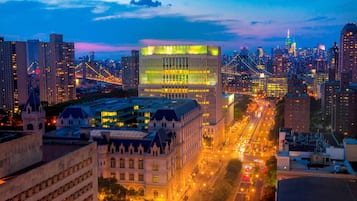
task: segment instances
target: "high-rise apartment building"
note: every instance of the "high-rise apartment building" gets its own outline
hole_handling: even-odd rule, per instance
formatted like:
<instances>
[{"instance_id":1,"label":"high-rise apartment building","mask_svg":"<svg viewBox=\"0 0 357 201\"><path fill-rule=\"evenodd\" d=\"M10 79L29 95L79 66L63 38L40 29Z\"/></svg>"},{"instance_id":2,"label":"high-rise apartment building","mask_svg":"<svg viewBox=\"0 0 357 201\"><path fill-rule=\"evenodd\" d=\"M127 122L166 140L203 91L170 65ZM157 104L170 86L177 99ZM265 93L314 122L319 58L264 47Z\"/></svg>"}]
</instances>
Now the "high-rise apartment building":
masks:
<instances>
[{"instance_id":1,"label":"high-rise apartment building","mask_svg":"<svg viewBox=\"0 0 357 201\"><path fill-rule=\"evenodd\" d=\"M221 81L221 59L220 48L215 46L195 45L174 45L170 46L150 46L142 48L140 54L139 85L138 92L140 96L150 96L163 97L171 99L183 99L188 98L196 100L201 106L203 110L203 133L205 142L210 143L214 140L215 145L220 142L223 135L224 123L222 116L222 109L221 96L222 92Z\"/></svg>"},{"instance_id":2,"label":"high-rise apartment building","mask_svg":"<svg viewBox=\"0 0 357 201\"><path fill-rule=\"evenodd\" d=\"M284 116L284 127L290 128L295 132L309 132L310 128L310 98L307 93L307 89L306 85L302 83L303 82L294 75L289 81L288 88L288 93L285 97Z\"/></svg>"},{"instance_id":3,"label":"high-rise apartment building","mask_svg":"<svg viewBox=\"0 0 357 201\"><path fill-rule=\"evenodd\" d=\"M19 106L26 103L28 97L27 76L27 67L26 44L25 42L11 41L4 41L4 38L0 38L0 96L0 108L15 113L19 112Z\"/></svg>"},{"instance_id":4,"label":"high-rise apartment building","mask_svg":"<svg viewBox=\"0 0 357 201\"><path fill-rule=\"evenodd\" d=\"M136 89L138 88L139 80L139 51L137 50L132 50L131 52L131 56L123 57L121 58L123 73L122 80L123 88L126 89Z\"/></svg>"},{"instance_id":5,"label":"high-rise apartment building","mask_svg":"<svg viewBox=\"0 0 357 201\"><path fill-rule=\"evenodd\" d=\"M344 135L345 136L357 138L357 86L355 85L345 89L342 88L335 93L334 101L332 109L332 129L336 132Z\"/></svg>"},{"instance_id":6,"label":"high-rise apartment building","mask_svg":"<svg viewBox=\"0 0 357 201\"><path fill-rule=\"evenodd\" d=\"M41 101L46 102L50 105L53 105L64 101L71 100L76 98L75 85L75 76L74 53L74 43L68 42L63 42L63 36L59 34L50 34L50 42L41 42L39 48L39 57L40 79L40 97Z\"/></svg>"},{"instance_id":7,"label":"high-rise apartment building","mask_svg":"<svg viewBox=\"0 0 357 201\"><path fill-rule=\"evenodd\" d=\"M347 23L343 28L341 32L340 39L340 43L339 64L339 75L341 75L341 73L349 73L352 75L351 80L351 82L356 83L357 83L357 27L355 23Z\"/></svg>"}]
</instances>

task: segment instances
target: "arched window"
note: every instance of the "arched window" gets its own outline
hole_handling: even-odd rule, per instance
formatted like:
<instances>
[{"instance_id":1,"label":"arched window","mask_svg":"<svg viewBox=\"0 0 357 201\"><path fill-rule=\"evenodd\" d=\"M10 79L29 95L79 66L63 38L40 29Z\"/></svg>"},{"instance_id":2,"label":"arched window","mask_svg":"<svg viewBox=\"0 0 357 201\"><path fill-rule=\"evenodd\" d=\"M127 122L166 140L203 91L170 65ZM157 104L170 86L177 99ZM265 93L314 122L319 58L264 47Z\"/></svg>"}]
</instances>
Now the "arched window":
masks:
<instances>
[{"instance_id":1,"label":"arched window","mask_svg":"<svg viewBox=\"0 0 357 201\"><path fill-rule=\"evenodd\" d=\"M110 161L110 166L111 168L115 168L116 167L116 163L115 158L111 158Z\"/></svg>"},{"instance_id":2,"label":"arched window","mask_svg":"<svg viewBox=\"0 0 357 201\"><path fill-rule=\"evenodd\" d=\"M39 123L38 128L41 129L43 128L43 124L41 123Z\"/></svg>"}]
</instances>

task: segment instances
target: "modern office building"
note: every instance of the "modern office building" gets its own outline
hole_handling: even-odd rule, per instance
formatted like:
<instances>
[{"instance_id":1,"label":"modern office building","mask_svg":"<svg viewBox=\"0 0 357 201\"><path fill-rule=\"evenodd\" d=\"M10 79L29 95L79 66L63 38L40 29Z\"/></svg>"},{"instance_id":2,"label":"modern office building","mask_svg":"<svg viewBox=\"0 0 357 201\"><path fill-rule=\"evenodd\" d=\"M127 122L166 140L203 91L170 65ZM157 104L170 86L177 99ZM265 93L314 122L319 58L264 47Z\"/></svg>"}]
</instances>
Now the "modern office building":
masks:
<instances>
[{"instance_id":1,"label":"modern office building","mask_svg":"<svg viewBox=\"0 0 357 201\"><path fill-rule=\"evenodd\" d=\"M27 72L26 42L10 41L5 41L1 36L0 41L0 100L0 108L1 108L12 113L19 113L19 106L25 104L28 98Z\"/></svg>"},{"instance_id":2,"label":"modern office building","mask_svg":"<svg viewBox=\"0 0 357 201\"><path fill-rule=\"evenodd\" d=\"M108 129L104 130L96 129L91 131L91 139L98 142L98 171L100 176L107 177L115 177L121 185L138 192L147 199L176 201L177 200L183 200L183 194L187 188L192 185L191 178L198 164L202 147L202 115L201 108L195 100L173 100L164 105L153 114L149 123L149 129L146 131L121 129L122 130L114 130Z\"/></svg>"},{"instance_id":3,"label":"modern office building","mask_svg":"<svg viewBox=\"0 0 357 201\"><path fill-rule=\"evenodd\" d=\"M222 116L222 111L221 96L222 92L221 81L221 57L220 48L215 46L195 45L173 45L171 46L150 46L142 48L140 54L139 87L138 92L140 96L146 96L163 97L171 99L183 99L187 98L196 100L201 105L203 113L203 134L206 143L218 145L222 139L224 127L224 122Z\"/></svg>"},{"instance_id":4,"label":"modern office building","mask_svg":"<svg viewBox=\"0 0 357 201\"><path fill-rule=\"evenodd\" d=\"M63 36L59 34L50 34L50 42L41 42L39 46L39 52L40 86L40 98L42 102L46 102L48 105L52 105L63 102L68 100L72 100L76 98L75 83L75 76L74 53L74 43L68 42L63 42Z\"/></svg>"},{"instance_id":5,"label":"modern office building","mask_svg":"<svg viewBox=\"0 0 357 201\"><path fill-rule=\"evenodd\" d=\"M349 73L352 75L351 80L353 83L357 83L357 25L354 23L347 23L343 28L341 32L340 38L340 42L339 63L339 74L341 77L341 73Z\"/></svg>"},{"instance_id":6,"label":"modern office building","mask_svg":"<svg viewBox=\"0 0 357 201\"><path fill-rule=\"evenodd\" d=\"M131 52L131 56L122 57L121 61L123 73L122 76L122 80L123 88L126 89L136 89L138 88L139 80L139 51L137 50L132 50Z\"/></svg>"},{"instance_id":7,"label":"modern office building","mask_svg":"<svg viewBox=\"0 0 357 201\"><path fill-rule=\"evenodd\" d=\"M287 77L268 77L270 78L266 78L266 89L265 89L267 98L268 97L281 98L282 98L286 95L288 90Z\"/></svg>"}]
</instances>

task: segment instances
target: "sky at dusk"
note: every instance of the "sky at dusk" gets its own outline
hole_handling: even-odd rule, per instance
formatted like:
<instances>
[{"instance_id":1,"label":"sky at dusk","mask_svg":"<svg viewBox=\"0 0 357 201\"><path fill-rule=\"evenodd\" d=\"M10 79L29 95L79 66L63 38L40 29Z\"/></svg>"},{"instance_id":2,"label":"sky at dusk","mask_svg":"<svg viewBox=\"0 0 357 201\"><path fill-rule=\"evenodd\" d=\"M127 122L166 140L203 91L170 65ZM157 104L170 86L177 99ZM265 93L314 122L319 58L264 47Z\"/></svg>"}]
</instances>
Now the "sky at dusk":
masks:
<instances>
[{"instance_id":1,"label":"sky at dusk","mask_svg":"<svg viewBox=\"0 0 357 201\"><path fill-rule=\"evenodd\" d=\"M253 52L259 45L269 52L271 47L283 46L287 30L290 29L291 35L297 43L297 47L315 47L320 43L325 44L328 49L335 41L339 42L339 34L345 24L351 22L357 22L357 2L353 0L263 0L169 0L69 0L32 0L22 1L0 0L0 36L4 36L6 40L20 40L37 39L48 42L50 33L59 33L64 35L64 41L75 42L76 52L76 57L88 54L89 51L95 51L99 58L111 57L116 59L128 54L131 49L138 49L147 45L182 44L204 44L221 46L223 53L229 53L246 45Z\"/></svg>"}]
</instances>

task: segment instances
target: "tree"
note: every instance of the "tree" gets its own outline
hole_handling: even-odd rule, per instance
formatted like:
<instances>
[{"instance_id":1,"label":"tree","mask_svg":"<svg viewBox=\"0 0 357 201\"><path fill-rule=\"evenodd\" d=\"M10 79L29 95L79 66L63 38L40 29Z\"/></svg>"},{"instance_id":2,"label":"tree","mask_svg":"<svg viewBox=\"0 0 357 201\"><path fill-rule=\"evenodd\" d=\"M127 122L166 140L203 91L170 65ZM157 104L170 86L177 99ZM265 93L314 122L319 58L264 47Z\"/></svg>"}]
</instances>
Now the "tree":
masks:
<instances>
[{"instance_id":1,"label":"tree","mask_svg":"<svg viewBox=\"0 0 357 201\"><path fill-rule=\"evenodd\" d=\"M234 105L234 118L235 120L239 120L242 119L243 115L247 109L248 106L251 101L250 96L244 95L243 96L239 98L238 103Z\"/></svg>"},{"instance_id":2,"label":"tree","mask_svg":"<svg viewBox=\"0 0 357 201\"><path fill-rule=\"evenodd\" d=\"M239 173L240 173L242 166L242 164L240 160L236 159L231 159L233 160L230 160L226 168L226 172L227 171L225 176L224 179L225 180L231 185L233 185L235 182Z\"/></svg>"},{"instance_id":3,"label":"tree","mask_svg":"<svg viewBox=\"0 0 357 201\"><path fill-rule=\"evenodd\" d=\"M98 199L101 201L124 201L126 200L127 190L126 188L119 184L118 184L116 179L114 178L104 178L100 177L99 179L98 177Z\"/></svg>"},{"instance_id":4,"label":"tree","mask_svg":"<svg viewBox=\"0 0 357 201\"><path fill-rule=\"evenodd\" d=\"M219 184L215 189L212 196L212 201L223 201L227 200L227 199L232 192L232 185L227 182L228 181L224 181L220 183Z\"/></svg>"},{"instance_id":5,"label":"tree","mask_svg":"<svg viewBox=\"0 0 357 201\"><path fill-rule=\"evenodd\" d=\"M263 193L263 197L262 195L261 201L275 201L275 191L276 191L275 187L270 186L266 186L265 188L264 186Z\"/></svg>"},{"instance_id":6,"label":"tree","mask_svg":"<svg viewBox=\"0 0 357 201\"><path fill-rule=\"evenodd\" d=\"M276 176L277 164L277 160L275 156L271 156L266 162L265 164L268 170L267 177L267 183L271 186L275 188L277 179Z\"/></svg>"},{"instance_id":7,"label":"tree","mask_svg":"<svg viewBox=\"0 0 357 201\"><path fill-rule=\"evenodd\" d=\"M275 118L275 123L273 129L270 130L269 135L269 140L273 141L276 144L278 140L279 129L284 126L284 100L285 99L281 100L276 104L275 111L276 111Z\"/></svg>"}]
</instances>

